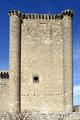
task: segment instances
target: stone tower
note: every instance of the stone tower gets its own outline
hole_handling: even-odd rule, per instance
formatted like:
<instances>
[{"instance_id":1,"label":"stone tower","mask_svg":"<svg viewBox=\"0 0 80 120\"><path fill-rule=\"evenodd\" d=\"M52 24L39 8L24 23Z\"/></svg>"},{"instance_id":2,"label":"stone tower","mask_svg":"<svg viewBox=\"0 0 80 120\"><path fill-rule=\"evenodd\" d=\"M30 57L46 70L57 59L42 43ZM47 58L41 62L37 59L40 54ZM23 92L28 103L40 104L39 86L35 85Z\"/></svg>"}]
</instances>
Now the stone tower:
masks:
<instances>
[{"instance_id":1,"label":"stone tower","mask_svg":"<svg viewBox=\"0 0 80 120\"><path fill-rule=\"evenodd\" d=\"M18 112L26 110L35 110L43 112L71 112L72 110L72 92L72 40L72 18L73 14L72 11L68 10L65 11L60 14L55 15L51 14L24 14L18 11L9 11L10 21L10 59L9 57L10 62L9 75L8 88L9 96L7 106L9 106L7 110L3 109L3 111ZM2 94L6 94L5 92Z\"/></svg>"},{"instance_id":2,"label":"stone tower","mask_svg":"<svg viewBox=\"0 0 80 120\"><path fill-rule=\"evenodd\" d=\"M9 13L10 17L10 58L9 56L10 64L10 92L11 90L10 95L10 100L9 105L11 109L10 108L10 112L15 111L15 112L20 110L20 73L21 75L20 70L20 65L21 67L20 60L20 51L22 50L20 50L21 34L21 14L20 12L16 12L12 11L14 12Z\"/></svg>"},{"instance_id":3,"label":"stone tower","mask_svg":"<svg viewBox=\"0 0 80 120\"><path fill-rule=\"evenodd\" d=\"M29 14L24 14L23 19L23 21L21 29L21 75L21 109L22 111L27 108L28 109L33 110L43 111L47 112L48 111L52 112L55 111L55 112L60 111L58 112L64 111L68 112L72 111L72 12L68 10L66 12L65 10L62 14L54 15L40 15L36 14L36 15Z\"/></svg>"}]
</instances>

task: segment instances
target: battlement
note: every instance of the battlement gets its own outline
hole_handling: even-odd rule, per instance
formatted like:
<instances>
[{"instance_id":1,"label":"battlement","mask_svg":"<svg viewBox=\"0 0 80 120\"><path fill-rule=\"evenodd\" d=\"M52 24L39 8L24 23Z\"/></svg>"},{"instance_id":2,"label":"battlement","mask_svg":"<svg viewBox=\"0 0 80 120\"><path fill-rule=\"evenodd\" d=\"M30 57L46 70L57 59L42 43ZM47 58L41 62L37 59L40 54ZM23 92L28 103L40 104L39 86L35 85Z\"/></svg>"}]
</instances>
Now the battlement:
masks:
<instances>
[{"instance_id":1,"label":"battlement","mask_svg":"<svg viewBox=\"0 0 80 120\"><path fill-rule=\"evenodd\" d=\"M69 15L67 16L73 17L73 11L69 10L66 10L62 12L63 17L64 16Z\"/></svg>"},{"instance_id":2,"label":"battlement","mask_svg":"<svg viewBox=\"0 0 80 120\"><path fill-rule=\"evenodd\" d=\"M69 10L64 11L59 14L43 14L27 13L23 13L19 11L13 10L8 13L10 17L10 25L9 32L10 46L9 50L10 54L9 59L10 69L6 71L5 70L1 71L0 72L0 110L1 112L8 111L14 113L18 112L16 113L22 112L25 110L29 110L33 111L34 110L44 112L72 112L72 60L72 21L73 11ZM75 110L79 110L79 106L78 108L73 108ZM58 89L55 88L57 87Z\"/></svg>"},{"instance_id":3,"label":"battlement","mask_svg":"<svg viewBox=\"0 0 80 120\"><path fill-rule=\"evenodd\" d=\"M18 16L22 18L20 19L39 19L48 20L57 19L61 19L65 16L69 16L72 17L73 16L73 12L70 10L66 10L59 14L30 14L26 13L28 14L24 13L19 12L21 11L11 10L13 11L9 11L9 16L13 15L17 15Z\"/></svg>"},{"instance_id":4,"label":"battlement","mask_svg":"<svg viewBox=\"0 0 80 120\"><path fill-rule=\"evenodd\" d=\"M55 14L57 15L49 14L23 14L22 17L24 19L41 19L45 20L58 19L62 19L62 14L57 14L59 15Z\"/></svg>"},{"instance_id":5,"label":"battlement","mask_svg":"<svg viewBox=\"0 0 80 120\"><path fill-rule=\"evenodd\" d=\"M9 72L0 72L0 78L3 79L9 79Z\"/></svg>"},{"instance_id":6,"label":"battlement","mask_svg":"<svg viewBox=\"0 0 80 120\"><path fill-rule=\"evenodd\" d=\"M11 10L13 11L9 11L8 14L9 16L16 15L20 17L21 17L21 12L16 10Z\"/></svg>"}]
</instances>

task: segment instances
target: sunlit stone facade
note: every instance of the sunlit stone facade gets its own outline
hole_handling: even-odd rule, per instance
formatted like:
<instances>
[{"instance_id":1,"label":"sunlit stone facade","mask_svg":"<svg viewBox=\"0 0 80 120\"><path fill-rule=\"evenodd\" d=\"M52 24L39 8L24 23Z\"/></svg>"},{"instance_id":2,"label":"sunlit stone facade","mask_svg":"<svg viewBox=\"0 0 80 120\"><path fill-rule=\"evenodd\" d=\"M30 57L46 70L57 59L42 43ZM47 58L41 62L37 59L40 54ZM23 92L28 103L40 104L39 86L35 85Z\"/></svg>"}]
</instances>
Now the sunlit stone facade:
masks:
<instances>
[{"instance_id":1,"label":"sunlit stone facade","mask_svg":"<svg viewBox=\"0 0 80 120\"><path fill-rule=\"evenodd\" d=\"M72 11L68 10L65 11L60 14L55 15L51 14L24 14L18 11L9 11L10 21L10 48L9 50L10 54L9 59L10 63L9 70L9 74L8 78L4 78L5 75L3 73L3 79L1 73L0 84L0 111L3 112L3 111L8 112L6 111L13 112L22 112L25 110L34 110L44 112L72 112L73 93L72 86L72 18L73 14ZM4 82L5 80L5 84L1 84Z\"/></svg>"}]
</instances>

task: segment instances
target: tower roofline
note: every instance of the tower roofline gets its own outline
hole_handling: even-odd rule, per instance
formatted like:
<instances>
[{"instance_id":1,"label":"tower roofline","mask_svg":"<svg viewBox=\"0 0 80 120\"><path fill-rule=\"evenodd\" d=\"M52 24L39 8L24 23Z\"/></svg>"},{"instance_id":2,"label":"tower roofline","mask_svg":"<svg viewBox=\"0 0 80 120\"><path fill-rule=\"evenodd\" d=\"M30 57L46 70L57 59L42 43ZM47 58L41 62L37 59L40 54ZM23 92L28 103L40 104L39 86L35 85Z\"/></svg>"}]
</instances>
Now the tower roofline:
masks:
<instances>
[{"instance_id":1,"label":"tower roofline","mask_svg":"<svg viewBox=\"0 0 80 120\"><path fill-rule=\"evenodd\" d=\"M8 12L9 16L14 15L16 15L22 18L23 19L50 19L48 20L53 19L61 19L65 16L69 16L72 17L73 15L73 14L72 10L68 10L70 9L66 10L62 12L59 14L40 14L32 13L34 14L30 13L21 13L20 11L12 10Z\"/></svg>"},{"instance_id":2,"label":"tower roofline","mask_svg":"<svg viewBox=\"0 0 80 120\"><path fill-rule=\"evenodd\" d=\"M73 17L73 11L69 9L68 9L62 12L63 17L64 16L69 15L67 16Z\"/></svg>"},{"instance_id":3,"label":"tower roofline","mask_svg":"<svg viewBox=\"0 0 80 120\"><path fill-rule=\"evenodd\" d=\"M10 16L12 15L16 15L20 17L21 17L21 12L16 10L12 10L8 12L9 17Z\"/></svg>"}]
</instances>

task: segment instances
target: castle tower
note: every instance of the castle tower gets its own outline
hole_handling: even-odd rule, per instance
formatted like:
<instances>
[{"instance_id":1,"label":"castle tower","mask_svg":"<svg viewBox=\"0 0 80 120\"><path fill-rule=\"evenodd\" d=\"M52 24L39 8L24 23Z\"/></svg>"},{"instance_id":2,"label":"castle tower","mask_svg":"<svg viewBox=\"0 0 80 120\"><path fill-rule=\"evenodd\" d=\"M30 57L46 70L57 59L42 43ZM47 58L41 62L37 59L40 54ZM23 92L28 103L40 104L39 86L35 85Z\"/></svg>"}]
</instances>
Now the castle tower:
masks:
<instances>
[{"instance_id":1,"label":"castle tower","mask_svg":"<svg viewBox=\"0 0 80 120\"><path fill-rule=\"evenodd\" d=\"M72 107L73 95L73 91L72 84L73 86L72 79L73 79L72 76L72 15L73 15L71 11L67 10L68 11L65 11L61 14L63 14L63 20L62 18L63 26L63 39L64 49L64 53L63 57L64 61L63 65L64 67L64 73L63 71L64 75L64 111L68 112L72 111Z\"/></svg>"},{"instance_id":2,"label":"castle tower","mask_svg":"<svg viewBox=\"0 0 80 120\"><path fill-rule=\"evenodd\" d=\"M43 14L21 14L21 13L17 11L13 11L9 12L10 18L10 80L9 84L10 90L10 99L9 97L10 103L10 111L13 112L18 112L26 110L35 110L45 112L71 112L72 110L72 15L73 15L72 11L68 10L60 14L55 15Z\"/></svg>"},{"instance_id":3,"label":"castle tower","mask_svg":"<svg viewBox=\"0 0 80 120\"><path fill-rule=\"evenodd\" d=\"M64 112L62 111L68 112L66 111L71 112L72 110L72 30L72 15L73 15L72 11L68 10L60 14L55 15L31 14L24 14L23 17L23 21L21 31L21 110L23 111L26 109L30 110L34 110L46 112Z\"/></svg>"},{"instance_id":4,"label":"castle tower","mask_svg":"<svg viewBox=\"0 0 80 120\"><path fill-rule=\"evenodd\" d=\"M9 82L10 86L10 90L9 90L10 92L9 97L10 95L9 102L10 107L9 105L10 110L8 111L13 112L19 112L20 110L20 49L21 33L21 20L20 16L21 18L21 13L17 11L11 11L9 12L10 20L10 59L9 57L10 63L10 68L9 66L10 72L10 80Z\"/></svg>"}]
</instances>

